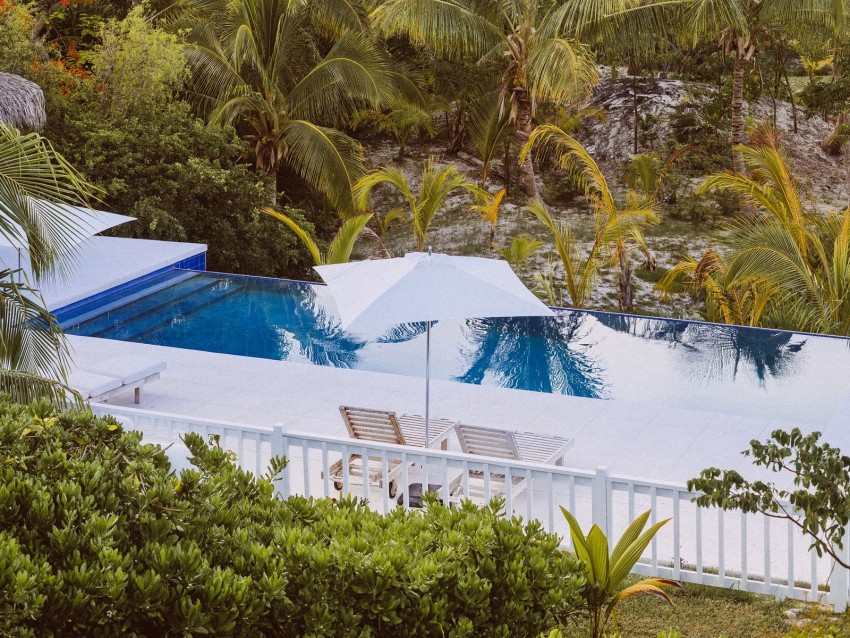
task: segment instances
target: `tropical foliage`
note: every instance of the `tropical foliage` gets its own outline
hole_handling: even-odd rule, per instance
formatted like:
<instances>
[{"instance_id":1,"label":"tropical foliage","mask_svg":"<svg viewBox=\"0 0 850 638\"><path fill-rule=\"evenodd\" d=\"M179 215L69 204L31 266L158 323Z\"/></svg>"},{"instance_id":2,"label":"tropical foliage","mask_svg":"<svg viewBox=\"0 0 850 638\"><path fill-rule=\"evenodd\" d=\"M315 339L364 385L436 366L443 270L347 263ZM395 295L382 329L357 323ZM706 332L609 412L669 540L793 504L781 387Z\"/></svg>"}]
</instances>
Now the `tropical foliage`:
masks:
<instances>
[{"instance_id":1,"label":"tropical foliage","mask_svg":"<svg viewBox=\"0 0 850 638\"><path fill-rule=\"evenodd\" d=\"M702 37L717 38L724 55L734 57L734 66L732 75L731 138L733 146L733 165L736 173L743 175L745 170L745 161L743 155L738 147L746 142L743 105L745 67L764 43L777 32L799 30L806 25L811 26L842 28L845 20L845 4L843 0L764 0L756 3L751 0L688 0L684 18L688 32L695 41Z\"/></svg>"},{"instance_id":2,"label":"tropical foliage","mask_svg":"<svg viewBox=\"0 0 850 638\"><path fill-rule=\"evenodd\" d=\"M585 536L576 518L562 506L561 510L569 525L572 542L576 554L583 562L589 590L585 593L585 602L590 619L590 634L592 638L603 638L612 615L620 602L633 596L644 595L655 596L672 605L673 601L664 589L684 587L676 581L662 578L647 578L625 587L624 581L658 532L670 519L659 521L644 530L651 514L649 510L637 517L624 531L619 541L609 553L609 542L603 531L595 524Z\"/></svg>"},{"instance_id":3,"label":"tropical foliage","mask_svg":"<svg viewBox=\"0 0 850 638\"><path fill-rule=\"evenodd\" d=\"M3 269L0 273L0 389L21 400L30 400L39 395L65 401L68 357L61 331L34 286L44 281L69 274L78 244L83 237L84 223L69 204L85 204L85 198L94 194L94 189L37 133L23 134L0 122L0 235L11 246L25 252L34 281L27 281L22 270Z\"/></svg>"},{"instance_id":4,"label":"tropical foliage","mask_svg":"<svg viewBox=\"0 0 850 638\"><path fill-rule=\"evenodd\" d=\"M790 477L793 488L777 487L784 481L749 480L736 470L722 470L713 467L703 470L698 477L688 481L688 489L703 492L696 500L701 507L719 507L725 510L738 510L744 513L761 513L771 518L786 520L809 538L812 547L819 556L828 555L844 568L850 568L847 558L846 529L850 519L850 510L847 505L850 492L850 459L834 446L820 442L821 432L815 432L804 435L798 427L790 431L774 430L767 442L753 440L743 454L752 458L753 465Z\"/></svg>"},{"instance_id":5,"label":"tropical foliage","mask_svg":"<svg viewBox=\"0 0 850 638\"><path fill-rule=\"evenodd\" d=\"M356 129L365 126L371 126L379 132L391 134L399 146L395 161L402 161L405 157L409 141L416 136L434 136L434 130L431 113L425 108L412 104L396 103L385 110L367 109L356 112L352 118L352 127Z\"/></svg>"},{"instance_id":6,"label":"tropical foliage","mask_svg":"<svg viewBox=\"0 0 850 638\"><path fill-rule=\"evenodd\" d=\"M503 115L513 124L521 144L526 142L533 129L533 121L538 103L547 100L562 102L576 102L586 97L597 77L591 53L584 45L571 37L564 25L570 13L571 3L522 0L472 2L468 0L424 0L416 3L403 0L385 0L373 13L377 27L386 35L406 35L416 42L428 46L435 52L458 56L466 55L481 56L481 63L494 66L500 75L497 84L490 88L498 105L499 118ZM526 156L522 163L526 193L531 199L539 196L531 156Z\"/></svg>"},{"instance_id":7,"label":"tropical foliage","mask_svg":"<svg viewBox=\"0 0 850 638\"><path fill-rule=\"evenodd\" d=\"M266 208L264 212L287 225L298 237L309 251L315 265L320 265L344 263L349 260L357 240L363 232L371 218L371 214L359 215L345 219L325 252L322 252L312 237L295 221L290 217L271 208Z\"/></svg>"},{"instance_id":8,"label":"tropical foliage","mask_svg":"<svg viewBox=\"0 0 850 638\"><path fill-rule=\"evenodd\" d=\"M850 297L847 293L850 282L850 210L824 215L808 210L802 198L799 185L790 173L786 160L773 134L763 129L757 136L754 145L737 147L752 177L726 173L712 175L701 184L697 192L724 190L733 192L759 215L735 221L726 240L729 248L721 253L710 250L699 259L689 258L678 264L658 283L661 291L669 291L677 281L683 281L706 300L706 317L714 321L846 334L850 331Z\"/></svg>"},{"instance_id":9,"label":"tropical foliage","mask_svg":"<svg viewBox=\"0 0 850 638\"><path fill-rule=\"evenodd\" d=\"M422 168L418 191L414 192L414 187L404 172L397 167L387 166L366 175L357 182L354 187L355 204L363 210L368 206L371 194L376 187L383 184L391 186L403 199L404 204L399 210L404 212L413 230L416 251L423 251L427 244L429 229L444 205L447 198L456 191L465 192L481 199L483 192L456 167L452 165L440 167L434 159L429 159Z\"/></svg>"},{"instance_id":10,"label":"tropical foliage","mask_svg":"<svg viewBox=\"0 0 850 638\"><path fill-rule=\"evenodd\" d=\"M92 183L103 189L102 207L139 218L117 231L138 237L203 242L209 245L208 266L216 270L304 279L316 261L396 254L426 246L436 227L451 226L440 250L505 255L534 289L550 303L705 317L718 321L846 333L840 263L841 223L836 215L819 214L806 187L795 186L808 230L793 274L764 262L772 277L737 272L743 242L764 241L769 223L746 217L719 231L716 221L742 213L765 215L765 209L727 183L703 177L730 166L741 179L764 182L741 149L762 147L761 133L747 127L772 106L774 127L790 129L798 146L816 128L829 139L828 152L850 154L844 106L848 52L844 0L675 0L667 3L650 0L320 0L182 0L171 5L89 0L30 3L9 0L0 6L0 71L18 73L42 87L49 117L44 136ZM676 82L686 96L675 104L657 92ZM598 130L618 136L617 148L596 143ZM703 254L665 270L694 244ZM798 103L801 115L829 119L798 130ZM794 127L776 115L788 100ZM292 222L291 226L263 213L267 206ZM646 294L660 278L662 295ZM806 293L785 304L794 288ZM605 112L619 108L615 122Z\"/></svg>"},{"instance_id":11,"label":"tropical foliage","mask_svg":"<svg viewBox=\"0 0 850 638\"><path fill-rule=\"evenodd\" d=\"M348 3L305 3L295 0L245 0L241 2L185 0L178 26L189 31L188 56L193 71L192 92L206 110L211 123L244 125L258 167L276 179L280 168L287 167L341 210L352 213L351 187L364 172L361 146L337 126L348 119L363 105L380 108L400 86L381 47L366 32L362 14Z\"/></svg>"},{"instance_id":12,"label":"tropical foliage","mask_svg":"<svg viewBox=\"0 0 850 638\"><path fill-rule=\"evenodd\" d=\"M576 615L585 578L577 560L560 553L558 537L544 532L539 524L502 519L495 508L449 508L432 501L423 511L396 510L384 517L359 500L278 499L274 482L286 461L275 457L267 474L257 478L240 468L228 452L192 433L184 437L193 467L175 473L160 447L143 443L141 433L125 431L113 418L96 418L89 412L59 413L48 404L16 405L3 400L0 404L0 482L3 486L3 523L0 536L0 633L13 636L133 633L138 636L191 635L266 635L346 637L366 632L378 636L441 638L446 635L512 636L534 638Z\"/></svg>"},{"instance_id":13,"label":"tropical foliage","mask_svg":"<svg viewBox=\"0 0 850 638\"><path fill-rule=\"evenodd\" d=\"M535 130L522 151L522 156L528 155L533 147L538 144L551 154L557 163L568 170L572 177L581 188L596 220L595 236L588 252L584 255L580 252L579 243L570 227L555 220L542 202L533 199L528 206L529 212L549 229L559 258L563 267L564 285L571 305L577 308L585 307L604 261L609 258L618 270L619 305L621 310L631 311L634 306L631 253L636 250L648 253L641 228L658 222L655 202L632 191L628 192L624 203L617 202L600 168L580 142L559 128L551 125L542 125Z\"/></svg>"}]
</instances>

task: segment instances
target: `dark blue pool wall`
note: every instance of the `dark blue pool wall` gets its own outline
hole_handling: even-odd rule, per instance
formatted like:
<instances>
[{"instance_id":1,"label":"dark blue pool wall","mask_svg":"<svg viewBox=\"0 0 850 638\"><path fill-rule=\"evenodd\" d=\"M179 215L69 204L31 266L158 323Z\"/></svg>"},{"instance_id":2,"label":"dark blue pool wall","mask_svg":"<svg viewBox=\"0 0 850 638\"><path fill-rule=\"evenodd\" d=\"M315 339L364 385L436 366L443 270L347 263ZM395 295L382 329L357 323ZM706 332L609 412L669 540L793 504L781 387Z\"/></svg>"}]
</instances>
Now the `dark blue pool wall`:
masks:
<instances>
[{"instance_id":1,"label":"dark blue pool wall","mask_svg":"<svg viewBox=\"0 0 850 638\"><path fill-rule=\"evenodd\" d=\"M107 297L155 278L164 273L172 270L179 269L206 271L206 258L207 252L203 251L188 258L178 261L134 279L128 281L52 311L59 320L64 316L73 315L78 308L94 303Z\"/></svg>"}]
</instances>

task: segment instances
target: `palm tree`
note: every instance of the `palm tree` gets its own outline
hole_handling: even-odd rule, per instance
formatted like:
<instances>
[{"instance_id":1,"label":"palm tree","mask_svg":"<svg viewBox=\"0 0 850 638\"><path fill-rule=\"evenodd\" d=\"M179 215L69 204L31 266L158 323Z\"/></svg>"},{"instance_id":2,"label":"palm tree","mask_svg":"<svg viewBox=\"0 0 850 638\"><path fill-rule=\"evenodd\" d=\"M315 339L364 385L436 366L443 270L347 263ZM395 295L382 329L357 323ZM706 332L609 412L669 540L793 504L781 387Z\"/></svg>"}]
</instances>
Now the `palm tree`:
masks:
<instances>
[{"instance_id":1,"label":"palm tree","mask_svg":"<svg viewBox=\"0 0 850 638\"><path fill-rule=\"evenodd\" d=\"M397 99L406 95L400 75L393 71L383 52L365 31L360 14L347 2L307 3L296 0L184 0L181 18L174 26L189 31L187 51L193 74L191 88L198 101L209 110L210 122L237 124L253 147L257 167L277 180L278 169L284 165L346 214L352 212L351 185L364 173L361 146L339 129L358 110L365 107L379 108L394 91Z\"/></svg>"},{"instance_id":2,"label":"palm tree","mask_svg":"<svg viewBox=\"0 0 850 638\"><path fill-rule=\"evenodd\" d=\"M529 202L529 211L549 228L564 270L564 281L571 305L579 309L586 306L602 265L608 257L618 269L619 308L628 312L633 310L634 294L630 253L636 249L648 253L641 229L658 221L655 202L632 191L628 193L624 202L618 202L614 197L601 170L580 142L556 126L543 124L535 130L521 153L521 158L530 153L533 146L539 143L546 152L550 152L557 165L568 170L582 189L596 219L596 230L589 252L583 255L578 240L568 226L555 220L539 199Z\"/></svg>"},{"instance_id":3,"label":"palm tree","mask_svg":"<svg viewBox=\"0 0 850 638\"><path fill-rule=\"evenodd\" d=\"M381 184L388 184L401 194L407 207L406 212L414 232L416 250L421 251L425 249L429 229L450 194L459 191L469 193L480 200L485 194L455 166L451 164L440 169L435 159L431 158L423 166L418 192L414 192L414 188L404 173L395 166L385 166L366 175L357 182L354 187L355 204L361 209L365 209L368 205L371 193L375 187Z\"/></svg>"},{"instance_id":4,"label":"palm tree","mask_svg":"<svg viewBox=\"0 0 850 638\"><path fill-rule=\"evenodd\" d=\"M729 248L721 252L711 251L698 260L690 258L676 267L659 283L659 289L668 292L677 281L682 281L705 298L709 318L722 321L846 335L850 333L850 210L824 215L806 210L796 181L790 174L783 152L778 148L775 136L765 128L755 134L753 145L736 147L752 174L749 178L733 173L721 173L710 176L695 191L702 194L711 190L724 190L733 192L762 215L753 219L739 220L732 225L732 232L725 240Z\"/></svg>"},{"instance_id":5,"label":"palm tree","mask_svg":"<svg viewBox=\"0 0 850 638\"><path fill-rule=\"evenodd\" d=\"M743 173L745 166L744 156L737 148L746 141L743 118L743 94L745 65L757 51L760 44L774 31L794 31L805 25L841 27L844 21L844 0L686 0L687 4L685 19L686 28L695 41L701 38L719 39L723 53L734 57L732 101L732 127L733 167L736 173Z\"/></svg>"},{"instance_id":6,"label":"palm tree","mask_svg":"<svg viewBox=\"0 0 850 638\"><path fill-rule=\"evenodd\" d=\"M525 143L531 134L537 105L542 101L573 102L583 100L598 77L589 48L569 37L564 23L569 7L562 1L550 2L542 0L421 0L414 2L406 0L384 0L372 13L375 24L385 36L406 35L416 43L428 46L436 53L463 56L481 56L481 63L495 65L500 72L499 84L493 88L498 101L500 113L506 113L521 142ZM522 165L526 193L531 198L538 198L538 192L531 155L525 155Z\"/></svg>"},{"instance_id":7,"label":"palm tree","mask_svg":"<svg viewBox=\"0 0 850 638\"><path fill-rule=\"evenodd\" d=\"M310 253L315 265L319 266L323 265L344 263L348 262L357 240L363 233L372 216L371 214L358 215L344 220L325 252L321 251L315 240L290 217L271 208L264 208L264 212L284 223L296 234Z\"/></svg>"},{"instance_id":8,"label":"palm tree","mask_svg":"<svg viewBox=\"0 0 850 638\"><path fill-rule=\"evenodd\" d=\"M639 150L639 111L637 74L651 68L670 48L670 43L679 29L681 2L671 2L655 0L567 0L568 11L565 22L573 37L590 45L597 54L613 67L625 65L631 78L633 121L633 153L637 154Z\"/></svg>"},{"instance_id":9,"label":"palm tree","mask_svg":"<svg viewBox=\"0 0 850 638\"><path fill-rule=\"evenodd\" d=\"M472 141L479 153L482 163L481 187L486 189L490 166L503 143L512 132L513 127L508 114L501 112L498 102L485 97L474 102L469 113L469 133Z\"/></svg>"},{"instance_id":10,"label":"palm tree","mask_svg":"<svg viewBox=\"0 0 850 638\"><path fill-rule=\"evenodd\" d=\"M506 189L502 188L494 194L485 192L482 196L481 201L473 206L473 210L479 213L483 220L489 223L489 245L491 250L495 250L495 235L499 217L500 208L506 194Z\"/></svg>"},{"instance_id":11,"label":"palm tree","mask_svg":"<svg viewBox=\"0 0 850 638\"><path fill-rule=\"evenodd\" d=\"M526 234L521 234L513 238L510 244L498 251L501 257L506 260L518 276L522 276L527 262L536 255L542 247L544 243Z\"/></svg>"},{"instance_id":12,"label":"palm tree","mask_svg":"<svg viewBox=\"0 0 850 638\"><path fill-rule=\"evenodd\" d=\"M355 113L352 119L352 128L356 129L364 125L370 125L382 133L389 133L396 139L399 149L395 160L400 162L404 159L408 143L411 137L426 135L430 137L434 135L434 130L431 113L426 109L418 106L401 103L395 104L384 110L370 109L361 110Z\"/></svg>"},{"instance_id":13,"label":"palm tree","mask_svg":"<svg viewBox=\"0 0 850 638\"><path fill-rule=\"evenodd\" d=\"M0 122L0 235L14 245L21 245L27 249L34 281L28 282L20 271L0 270L0 390L10 393L16 400L27 402L39 397L48 397L57 402L66 402L69 393L78 400L79 396L67 387L68 355L63 335L55 319L47 309L35 286L51 277L67 273L82 235L81 225L70 208L62 204L84 204L86 198L94 194L94 189L37 133L24 134Z\"/></svg>"}]
</instances>

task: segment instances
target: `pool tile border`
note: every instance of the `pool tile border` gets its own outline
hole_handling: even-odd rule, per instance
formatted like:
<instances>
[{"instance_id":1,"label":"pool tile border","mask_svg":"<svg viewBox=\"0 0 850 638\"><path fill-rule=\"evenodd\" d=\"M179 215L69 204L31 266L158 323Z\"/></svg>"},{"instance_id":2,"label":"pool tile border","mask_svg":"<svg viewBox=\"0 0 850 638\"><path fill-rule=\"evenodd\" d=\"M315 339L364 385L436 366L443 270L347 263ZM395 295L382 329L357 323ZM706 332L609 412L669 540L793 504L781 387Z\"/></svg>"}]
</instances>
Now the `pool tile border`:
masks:
<instances>
[{"instance_id":1,"label":"pool tile border","mask_svg":"<svg viewBox=\"0 0 850 638\"><path fill-rule=\"evenodd\" d=\"M159 276L166 272L178 269L200 271L206 271L206 250L190 257L178 261L107 289L70 304L61 307L52 311L53 315L61 322L63 315L73 315L77 309L85 305L96 302L106 297Z\"/></svg>"}]
</instances>

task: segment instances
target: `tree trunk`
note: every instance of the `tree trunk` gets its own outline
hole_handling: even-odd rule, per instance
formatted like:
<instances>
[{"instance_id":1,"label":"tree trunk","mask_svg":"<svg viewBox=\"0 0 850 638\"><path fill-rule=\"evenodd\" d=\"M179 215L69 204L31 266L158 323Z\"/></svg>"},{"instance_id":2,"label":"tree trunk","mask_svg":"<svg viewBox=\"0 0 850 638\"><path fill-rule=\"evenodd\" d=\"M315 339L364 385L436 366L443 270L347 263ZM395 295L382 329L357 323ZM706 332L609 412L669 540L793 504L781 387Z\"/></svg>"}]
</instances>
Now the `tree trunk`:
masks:
<instances>
[{"instance_id":1,"label":"tree trunk","mask_svg":"<svg viewBox=\"0 0 850 638\"><path fill-rule=\"evenodd\" d=\"M456 109L455 118L452 124L452 136L448 150L449 154L455 155L462 150L466 139L466 126L467 110L465 100L458 100L456 103Z\"/></svg>"},{"instance_id":2,"label":"tree trunk","mask_svg":"<svg viewBox=\"0 0 850 638\"><path fill-rule=\"evenodd\" d=\"M835 156L840 155L842 146L841 133L847 119L847 113L840 113L837 117L833 128L829 135L821 141L820 145L823 151L830 155Z\"/></svg>"},{"instance_id":3,"label":"tree trunk","mask_svg":"<svg viewBox=\"0 0 850 638\"><path fill-rule=\"evenodd\" d=\"M532 132L531 113L531 104L530 97L527 92L523 91L518 95L518 105L515 126L517 137L519 142L523 147L527 143ZM527 196L531 199L539 199L539 194L536 183L536 178L532 158L532 153L529 152L521 166L524 188Z\"/></svg>"},{"instance_id":4,"label":"tree trunk","mask_svg":"<svg viewBox=\"0 0 850 638\"><path fill-rule=\"evenodd\" d=\"M732 143L733 147L744 143L745 139L743 120L743 98L745 58L741 53L737 53L735 59L735 63L733 75L732 116L731 121L732 133ZM733 150L733 168L735 173L743 175L745 171L743 156L741 152Z\"/></svg>"},{"instance_id":5,"label":"tree trunk","mask_svg":"<svg viewBox=\"0 0 850 638\"><path fill-rule=\"evenodd\" d=\"M845 141L840 150L842 155L844 156L845 182L848 189L848 201L847 208L850 209L850 140L845 140Z\"/></svg>"},{"instance_id":6,"label":"tree trunk","mask_svg":"<svg viewBox=\"0 0 850 638\"><path fill-rule=\"evenodd\" d=\"M495 250L495 240L496 224L490 224L489 237L489 242L490 250Z\"/></svg>"},{"instance_id":7,"label":"tree trunk","mask_svg":"<svg viewBox=\"0 0 850 638\"><path fill-rule=\"evenodd\" d=\"M792 111L793 125L793 131L796 135L798 132L798 120L797 109L793 90L788 75L786 62L784 56L782 56L782 61L781 66L789 96Z\"/></svg>"},{"instance_id":8,"label":"tree trunk","mask_svg":"<svg viewBox=\"0 0 850 638\"><path fill-rule=\"evenodd\" d=\"M504 187L506 191L506 197L510 196L511 192L511 166L512 162L510 160L510 139L509 135L505 142L504 163Z\"/></svg>"},{"instance_id":9,"label":"tree trunk","mask_svg":"<svg viewBox=\"0 0 850 638\"><path fill-rule=\"evenodd\" d=\"M401 162L404 160L405 156L406 145L404 139L399 139L399 149L398 153L396 157L396 162Z\"/></svg>"},{"instance_id":10,"label":"tree trunk","mask_svg":"<svg viewBox=\"0 0 850 638\"><path fill-rule=\"evenodd\" d=\"M634 125L633 134L633 153L637 155L639 148L639 135L638 112L637 85L636 77L633 71L632 76L632 86L633 108Z\"/></svg>"},{"instance_id":11,"label":"tree trunk","mask_svg":"<svg viewBox=\"0 0 850 638\"><path fill-rule=\"evenodd\" d=\"M628 255L628 251L625 246L618 246L619 275L619 302L620 310L624 312L632 312L634 308L633 298L634 294L632 283L632 273L631 264Z\"/></svg>"}]
</instances>

